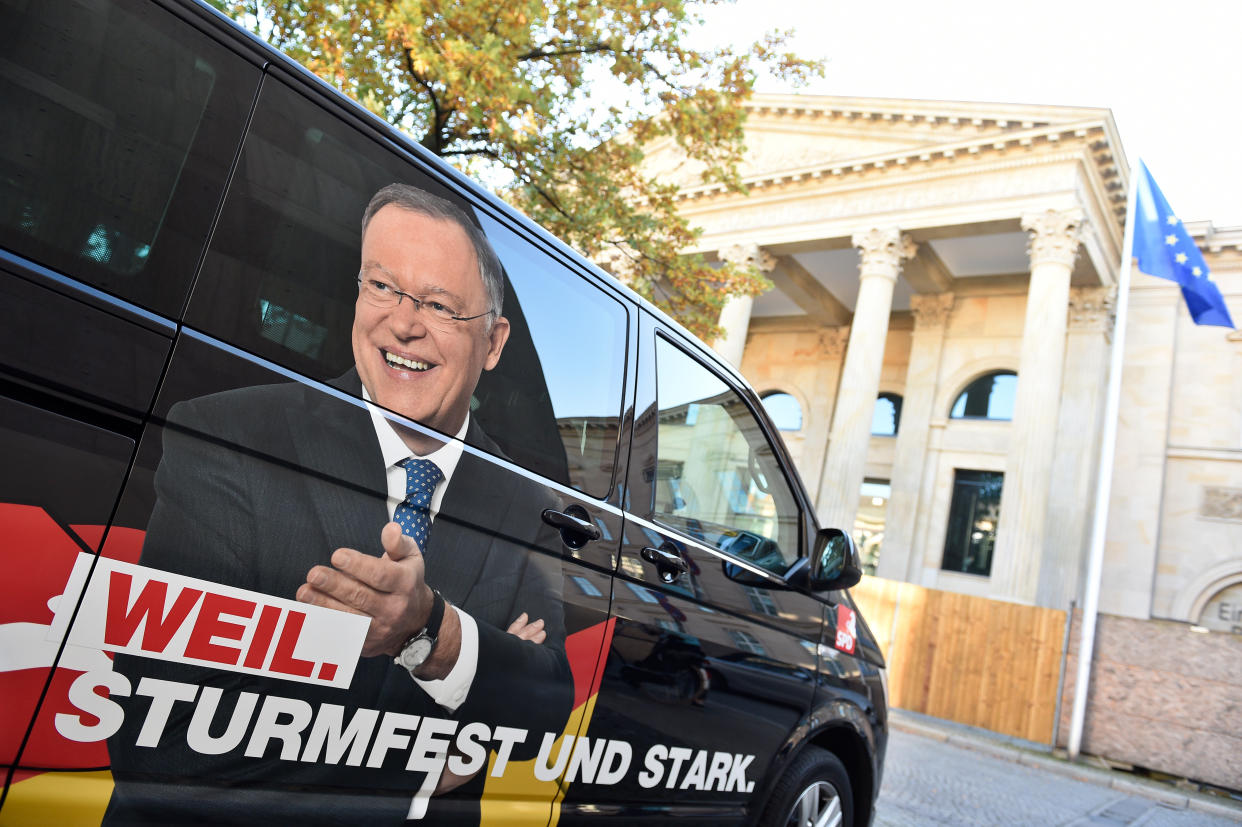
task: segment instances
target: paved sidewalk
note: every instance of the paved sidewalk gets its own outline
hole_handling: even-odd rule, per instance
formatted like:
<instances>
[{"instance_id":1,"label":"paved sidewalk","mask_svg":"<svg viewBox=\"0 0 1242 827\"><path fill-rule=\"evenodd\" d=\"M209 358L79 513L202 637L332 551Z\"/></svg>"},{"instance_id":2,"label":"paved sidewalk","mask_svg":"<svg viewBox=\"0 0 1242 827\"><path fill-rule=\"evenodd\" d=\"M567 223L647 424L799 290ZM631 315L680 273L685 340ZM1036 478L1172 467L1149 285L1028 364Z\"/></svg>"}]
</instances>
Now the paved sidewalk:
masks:
<instances>
[{"instance_id":1,"label":"paved sidewalk","mask_svg":"<svg viewBox=\"0 0 1242 827\"><path fill-rule=\"evenodd\" d=\"M1191 791L1185 791L1161 782L1083 762L1072 762L1055 754L1049 746L899 709L890 709L889 728L985 754L989 757L1011 762L1079 781L1110 788L1128 796L1140 796L1176 810L1188 810L1231 821L1242 823L1242 801Z\"/></svg>"}]
</instances>

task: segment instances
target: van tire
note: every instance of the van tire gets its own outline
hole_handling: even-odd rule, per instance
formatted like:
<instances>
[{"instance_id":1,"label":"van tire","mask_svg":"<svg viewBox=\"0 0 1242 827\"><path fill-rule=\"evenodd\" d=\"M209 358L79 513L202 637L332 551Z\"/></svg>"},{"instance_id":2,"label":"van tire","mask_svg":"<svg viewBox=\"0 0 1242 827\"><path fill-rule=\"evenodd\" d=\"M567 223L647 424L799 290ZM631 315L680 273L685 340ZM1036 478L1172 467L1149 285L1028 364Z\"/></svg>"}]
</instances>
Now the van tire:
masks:
<instances>
[{"instance_id":1,"label":"van tire","mask_svg":"<svg viewBox=\"0 0 1242 827\"><path fill-rule=\"evenodd\" d=\"M819 824L822 817L828 815L823 827L853 827L853 807L852 792L848 774L842 763L833 753L815 746L807 746L791 764L774 788L760 822L761 827L808 827Z\"/></svg>"}]
</instances>

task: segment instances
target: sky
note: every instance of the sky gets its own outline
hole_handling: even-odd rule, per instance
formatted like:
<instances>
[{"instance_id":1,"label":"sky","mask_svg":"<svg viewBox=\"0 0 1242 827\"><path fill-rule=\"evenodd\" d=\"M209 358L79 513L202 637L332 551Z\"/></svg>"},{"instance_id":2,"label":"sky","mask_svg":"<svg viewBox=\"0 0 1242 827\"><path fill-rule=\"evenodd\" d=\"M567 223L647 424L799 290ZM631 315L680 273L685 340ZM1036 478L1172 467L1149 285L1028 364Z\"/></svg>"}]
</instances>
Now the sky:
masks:
<instances>
[{"instance_id":1,"label":"sky","mask_svg":"<svg viewBox=\"0 0 1242 827\"><path fill-rule=\"evenodd\" d=\"M1100 107L1112 110L1128 162L1143 159L1178 216L1185 221L1209 220L1218 228L1242 226L1242 0L1189 0L1157 4L1149 0L1043 0L1039 2L980 0L737 0L736 4L707 10L704 37L717 43L747 44L760 32L775 28L795 30L794 50L803 56L828 59L825 77L800 91L832 95ZM760 82L759 91L792 91L768 80Z\"/></svg>"}]
</instances>

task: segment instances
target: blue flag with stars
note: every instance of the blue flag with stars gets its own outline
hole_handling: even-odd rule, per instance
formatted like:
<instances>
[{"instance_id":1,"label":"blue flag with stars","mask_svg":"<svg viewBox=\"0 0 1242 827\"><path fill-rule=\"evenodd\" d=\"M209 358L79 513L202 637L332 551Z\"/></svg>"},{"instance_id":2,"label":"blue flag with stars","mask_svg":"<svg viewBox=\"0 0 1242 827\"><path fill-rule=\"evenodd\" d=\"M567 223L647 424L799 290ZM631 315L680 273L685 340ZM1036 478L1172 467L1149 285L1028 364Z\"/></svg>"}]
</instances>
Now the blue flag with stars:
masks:
<instances>
[{"instance_id":1,"label":"blue flag with stars","mask_svg":"<svg viewBox=\"0 0 1242 827\"><path fill-rule=\"evenodd\" d=\"M1197 325L1212 325L1235 328L1218 286L1212 280L1203 256L1180 221L1175 215L1145 165L1140 160L1137 172L1133 255L1137 258L1139 270L1146 274L1178 283L1193 320Z\"/></svg>"}]
</instances>

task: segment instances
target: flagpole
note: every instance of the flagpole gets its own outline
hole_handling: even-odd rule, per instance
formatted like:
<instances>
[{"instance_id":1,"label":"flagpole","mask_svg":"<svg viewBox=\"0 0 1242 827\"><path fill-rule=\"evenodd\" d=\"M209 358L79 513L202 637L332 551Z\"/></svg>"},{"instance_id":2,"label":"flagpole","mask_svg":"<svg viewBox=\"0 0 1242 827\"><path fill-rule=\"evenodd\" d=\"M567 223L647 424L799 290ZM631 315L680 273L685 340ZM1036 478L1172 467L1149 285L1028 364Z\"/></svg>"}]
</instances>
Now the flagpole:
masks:
<instances>
[{"instance_id":1,"label":"flagpole","mask_svg":"<svg viewBox=\"0 0 1242 827\"><path fill-rule=\"evenodd\" d=\"M1136 205L1135 167L1131 166L1129 178L1129 190L1121 260L1118 273L1116 311L1099 462L1088 562L1088 571L1083 604L1082 632L1078 655L1068 752L1070 760L1076 760L1079 754L1083 732L1092 661L1101 582L1105 539L1114 462L1131 276L1133 264L1133 245Z\"/></svg>"}]
</instances>

